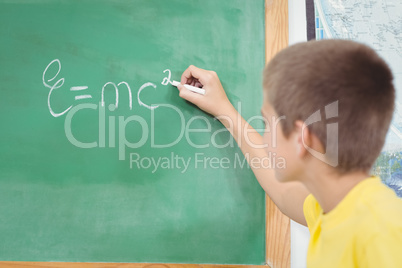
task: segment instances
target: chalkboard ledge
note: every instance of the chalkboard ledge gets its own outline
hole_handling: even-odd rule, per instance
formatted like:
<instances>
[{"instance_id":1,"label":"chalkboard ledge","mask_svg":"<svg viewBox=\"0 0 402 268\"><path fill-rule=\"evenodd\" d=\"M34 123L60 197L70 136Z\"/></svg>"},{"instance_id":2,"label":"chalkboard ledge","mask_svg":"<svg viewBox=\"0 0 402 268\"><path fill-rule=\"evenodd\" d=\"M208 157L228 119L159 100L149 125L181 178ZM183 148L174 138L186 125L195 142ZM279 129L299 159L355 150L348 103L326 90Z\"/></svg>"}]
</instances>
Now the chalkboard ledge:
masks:
<instances>
[{"instance_id":1,"label":"chalkboard ledge","mask_svg":"<svg viewBox=\"0 0 402 268\"><path fill-rule=\"evenodd\" d=\"M209 264L186 264L146 263L91 263L57 262L0 262L0 266L4 267L13 268L41 267L44 268L54 267L59 268L100 268L98 267L107 268L219 268L270 268L270 266L266 265L231 265Z\"/></svg>"}]
</instances>

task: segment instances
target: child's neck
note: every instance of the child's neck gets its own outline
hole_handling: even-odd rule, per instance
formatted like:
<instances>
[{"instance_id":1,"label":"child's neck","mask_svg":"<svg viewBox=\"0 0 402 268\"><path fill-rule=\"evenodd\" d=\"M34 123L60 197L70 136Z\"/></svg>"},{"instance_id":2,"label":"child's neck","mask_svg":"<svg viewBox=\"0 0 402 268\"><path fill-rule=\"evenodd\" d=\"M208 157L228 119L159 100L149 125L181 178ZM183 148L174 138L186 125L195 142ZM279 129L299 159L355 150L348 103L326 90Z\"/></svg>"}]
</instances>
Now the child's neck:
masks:
<instances>
[{"instance_id":1,"label":"child's neck","mask_svg":"<svg viewBox=\"0 0 402 268\"><path fill-rule=\"evenodd\" d=\"M335 208L349 192L353 188L360 182L369 177L368 173L360 171L340 175L332 174L328 174L317 176L312 177L311 180L303 182L305 185L317 200L322 208L324 213L324 214L329 212Z\"/></svg>"}]
</instances>

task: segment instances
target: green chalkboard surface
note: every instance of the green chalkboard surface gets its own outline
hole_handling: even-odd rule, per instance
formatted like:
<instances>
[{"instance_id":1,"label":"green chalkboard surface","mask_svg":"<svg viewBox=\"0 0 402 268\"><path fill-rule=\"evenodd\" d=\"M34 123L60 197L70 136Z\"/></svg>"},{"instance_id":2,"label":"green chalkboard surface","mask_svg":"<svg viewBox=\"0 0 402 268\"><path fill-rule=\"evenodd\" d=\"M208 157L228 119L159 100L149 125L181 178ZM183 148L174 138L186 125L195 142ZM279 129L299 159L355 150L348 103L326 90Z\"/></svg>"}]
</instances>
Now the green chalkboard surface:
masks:
<instances>
[{"instance_id":1,"label":"green chalkboard surface","mask_svg":"<svg viewBox=\"0 0 402 268\"><path fill-rule=\"evenodd\" d=\"M264 0L211 0L189 1L185 0L101 1L18 1L0 0L0 7L0 222L0 260L20 261L139 262L264 264L265 205L264 194L232 138L218 121L179 97L177 89L166 83L167 79L180 80L181 74L190 64L217 71L230 99L247 120L258 114L262 100L260 75L264 65ZM261 122L255 120L251 124L259 127Z\"/></svg>"}]
</instances>

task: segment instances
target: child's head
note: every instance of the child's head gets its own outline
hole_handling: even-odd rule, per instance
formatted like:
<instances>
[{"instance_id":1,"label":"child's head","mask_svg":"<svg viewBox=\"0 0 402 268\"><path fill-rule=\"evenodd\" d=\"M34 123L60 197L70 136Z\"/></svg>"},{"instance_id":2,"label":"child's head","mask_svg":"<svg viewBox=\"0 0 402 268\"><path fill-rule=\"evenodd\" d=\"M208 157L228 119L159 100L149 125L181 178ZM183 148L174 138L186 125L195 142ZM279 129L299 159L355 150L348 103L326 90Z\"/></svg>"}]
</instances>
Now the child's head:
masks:
<instances>
[{"instance_id":1,"label":"child's head","mask_svg":"<svg viewBox=\"0 0 402 268\"><path fill-rule=\"evenodd\" d=\"M392 81L392 74L388 66L377 54L374 50L362 44L344 40L324 40L300 43L285 49L276 55L265 68L264 75L264 107L268 106L272 108L278 117L283 115L287 118L280 121L281 131L286 139L297 129L298 123L303 122L307 125L308 132L321 144L323 152L329 148L328 153L325 157L329 158L329 162L336 163L335 168L340 174L355 171L369 171L381 151L394 109L395 92ZM335 156L337 161L332 161ZM305 122L310 117L309 122Z\"/></svg>"}]
</instances>

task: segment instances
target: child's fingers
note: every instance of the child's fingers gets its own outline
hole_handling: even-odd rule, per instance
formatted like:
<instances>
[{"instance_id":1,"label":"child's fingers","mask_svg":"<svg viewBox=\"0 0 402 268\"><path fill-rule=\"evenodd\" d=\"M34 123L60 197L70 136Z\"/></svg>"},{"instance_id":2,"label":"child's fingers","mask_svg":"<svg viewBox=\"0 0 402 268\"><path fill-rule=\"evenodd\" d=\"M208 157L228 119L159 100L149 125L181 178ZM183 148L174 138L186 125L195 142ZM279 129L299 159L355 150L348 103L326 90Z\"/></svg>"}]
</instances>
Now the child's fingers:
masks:
<instances>
[{"instance_id":1,"label":"child's fingers","mask_svg":"<svg viewBox=\"0 0 402 268\"><path fill-rule=\"evenodd\" d=\"M187 89L182 85L181 84L176 87L180 90L179 96L182 98L198 106L200 106L204 96L197 93L191 91Z\"/></svg>"},{"instance_id":2,"label":"child's fingers","mask_svg":"<svg viewBox=\"0 0 402 268\"><path fill-rule=\"evenodd\" d=\"M195 81L194 86L197 87L201 88L204 86L198 81L199 80Z\"/></svg>"},{"instance_id":3,"label":"child's fingers","mask_svg":"<svg viewBox=\"0 0 402 268\"><path fill-rule=\"evenodd\" d=\"M194 78L198 80L202 85L205 85L206 83L205 78L206 80L206 75L208 72L208 71L198 68L192 65L190 65L183 73L181 77L181 84L187 84L189 80L190 81L193 81Z\"/></svg>"}]
</instances>

